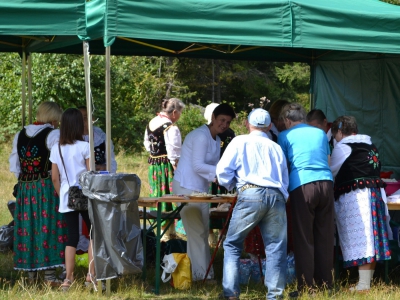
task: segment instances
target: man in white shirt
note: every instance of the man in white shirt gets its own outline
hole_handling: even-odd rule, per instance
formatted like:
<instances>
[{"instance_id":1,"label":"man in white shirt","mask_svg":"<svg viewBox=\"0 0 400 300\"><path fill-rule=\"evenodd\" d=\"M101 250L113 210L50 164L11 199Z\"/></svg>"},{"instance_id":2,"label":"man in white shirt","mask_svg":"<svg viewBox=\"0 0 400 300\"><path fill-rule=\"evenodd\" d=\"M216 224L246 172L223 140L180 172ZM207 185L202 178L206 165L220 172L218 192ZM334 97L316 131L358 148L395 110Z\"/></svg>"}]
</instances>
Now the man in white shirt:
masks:
<instances>
[{"instance_id":1,"label":"man in white shirt","mask_svg":"<svg viewBox=\"0 0 400 300\"><path fill-rule=\"evenodd\" d=\"M218 164L216 172L219 184L231 191L236 185L238 192L238 200L233 212L224 245L223 295L227 299L239 299L240 292L239 281L239 261L243 246L243 242L249 232L258 224L262 235L266 250L266 267L265 284L268 289L267 299L281 299L286 282L287 226L285 203L288 197L288 170L285 156L279 145L269 139L267 133L271 127L271 119L269 113L263 109L259 108L252 111L249 115L246 125L250 133L246 135L237 136L232 140Z\"/></svg>"}]
</instances>

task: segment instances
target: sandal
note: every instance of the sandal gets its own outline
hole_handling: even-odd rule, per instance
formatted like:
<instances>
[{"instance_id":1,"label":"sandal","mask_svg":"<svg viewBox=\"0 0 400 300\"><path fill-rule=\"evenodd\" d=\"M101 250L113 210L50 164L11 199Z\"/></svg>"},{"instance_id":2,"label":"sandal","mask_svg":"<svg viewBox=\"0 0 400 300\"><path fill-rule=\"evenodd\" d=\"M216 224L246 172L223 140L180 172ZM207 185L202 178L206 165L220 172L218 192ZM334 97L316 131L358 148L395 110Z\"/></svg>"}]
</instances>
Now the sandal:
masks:
<instances>
[{"instance_id":1,"label":"sandal","mask_svg":"<svg viewBox=\"0 0 400 300\"><path fill-rule=\"evenodd\" d=\"M85 286L90 289L93 288L96 292L97 290L98 285L97 284L97 280L96 276L90 273L87 273L86 281L85 282ZM105 291L106 289L106 287L103 281L102 284L102 290ZM88 282L88 278L89 276L89 280Z\"/></svg>"},{"instance_id":2,"label":"sandal","mask_svg":"<svg viewBox=\"0 0 400 300\"><path fill-rule=\"evenodd\" d=\"M60 288L64 290L64 291L68 291L68 290L71 286L72 285L72 281L68 279L64 279L63 283L60 286Z\"/></svg>"}]
</instances>

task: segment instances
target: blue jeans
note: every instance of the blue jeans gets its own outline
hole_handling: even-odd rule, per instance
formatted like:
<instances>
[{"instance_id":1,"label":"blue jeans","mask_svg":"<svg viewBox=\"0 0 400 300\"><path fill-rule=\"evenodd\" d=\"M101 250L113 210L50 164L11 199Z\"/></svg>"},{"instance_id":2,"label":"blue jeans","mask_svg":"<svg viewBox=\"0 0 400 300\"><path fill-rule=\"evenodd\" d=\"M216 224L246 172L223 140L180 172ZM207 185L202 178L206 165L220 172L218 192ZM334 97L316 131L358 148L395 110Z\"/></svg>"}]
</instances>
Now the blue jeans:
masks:
<instances>
[{"instance_id":1,"label":"blue jeans","mask_svg":"<svg viewBox=\"0 0 400 300\"><path fill-rule=\"evenodd\" d=\"M280 191L276 189L260 188L251 188L244 191L238 195L238 199L233 211L232 216L226 238L224 242L223 292L225 297L239 297L240 293L239 280L239 260L242 252L244 240L248 234L255 226L259 225L265 247L266 259L266 263L265 286L268 288L267 299L274 299L282 297L286 282L287 250L287 225L285 200Z\"/></svg>"}]
</instances>

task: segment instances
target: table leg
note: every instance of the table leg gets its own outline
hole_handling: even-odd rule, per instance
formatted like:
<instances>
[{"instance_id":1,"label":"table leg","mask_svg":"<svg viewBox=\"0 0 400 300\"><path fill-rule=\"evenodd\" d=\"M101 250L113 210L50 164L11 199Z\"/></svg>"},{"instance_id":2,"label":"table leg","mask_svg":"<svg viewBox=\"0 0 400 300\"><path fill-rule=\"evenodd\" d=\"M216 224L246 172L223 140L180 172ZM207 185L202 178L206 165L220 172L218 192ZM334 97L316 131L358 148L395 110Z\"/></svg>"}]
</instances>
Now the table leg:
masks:
<instances>
[{"instance_id":1,"label":"table leg","mask_svg":"<svg viewBox=\"0 0 400 300\"><path fill-rule=\"evenodd\" d=\"M224 225L222 230L220 236L213 254L206 272L205 276L203 280L203 282L204 284L206 280L212 265L215 258L220 244L223 236L224 235L226 234L227 229L230 219L233 209L236 203L236 201L234 201L231 205L231 206L228 213L227 218Z\"/></svg>"},{"instance_id":2,"label":"table leg","mask_svg":"<svg viewBox=\"0 0 400 300\"><path fill-rule=\"evenodd\" d=\"M160 201L157 205L157 218L155 224L152 224L151 229L156 228L156 251L155 274L155 287L154 291L156 295L159 295L160 288L161 268L161 239L162 237L165 233L168 228L168 226L162 233L161 231L161 227L163 219L162 218L161 205ZM182 209L185 204L186 203L182 203L178 207L167 216L166 220L175 219L176 217ZM145 269L143 270L144 274L146 273ZM146 220L144 215L144 221ZM146 231L147 233L147 229L145 229Z\"/></svg>"},{"instance_id":3,"label":"table leg","mask_svg":"<svg viewBox=\"0 0 400 300\"><path fill-rule=\"evenodd\" d=\"M160 284L160 271L161 265L160 250L161 230L161 205L160 201L157 205L157 222L156 226L157 230L156 237L156 254L155 275L155 294L159 296Z\"/></svg>"},{"instance_id":4,"label":"table leg","mask_svg":"<svg viewBox=\"0 0 400 300\"><path fill-rule=\"evenodd\" d=\"M340 266L339 257L339 251L340 247L339 242L339 237L338 232L336 227L335 234L335 255L334 272L334 279L335 283L338 282L339 278L339 270Z\"/></svg>"},{"instance_id":5,"label":"table leg","mask_svg":"<svg viewBox=\"0 0 400 300\"><path fill-rule=\"evenodd\" d=\"M389 278L388 274L389 264L389 260L385 260L385 276L384 274L385 278L385 284L389 284Z\"/></svg>"},{"instance_id":6,"label":"table leg","mask_svg":"<svg viewBox=\"0 0 400 300\"><path fill-rule=\"evenodd\" d=\"M146 265L147 258L147 254L146 250L147 244L147 235L146 216L147 210L146 212L146 207L143 207L143 235L142 233L143 239L143 261L142 276L142 280L144 281L146 280L147 272L146 273L147 267L147 263Z\"/></svg>"}]
</instances>

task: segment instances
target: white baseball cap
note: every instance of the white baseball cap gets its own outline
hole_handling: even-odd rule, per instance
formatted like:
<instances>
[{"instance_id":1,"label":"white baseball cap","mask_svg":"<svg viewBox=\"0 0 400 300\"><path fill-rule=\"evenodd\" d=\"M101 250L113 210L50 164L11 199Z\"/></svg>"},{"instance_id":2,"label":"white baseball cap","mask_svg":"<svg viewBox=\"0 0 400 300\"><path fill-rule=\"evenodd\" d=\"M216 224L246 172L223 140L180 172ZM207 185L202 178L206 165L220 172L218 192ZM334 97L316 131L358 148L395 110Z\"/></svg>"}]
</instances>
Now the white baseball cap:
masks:
<instances>
[{"instance_id":1,"label":"white baseball cap","mask_svg":"<svg viewBox=\"0 0 400 300\"><path fill-rule=\"evenodd\" d=\"M261 108L258 108L251 111L248 117L248 122L253 126L261 128L265 128L269 126L271 123L271 118L268 112L265 110Z\"/></svg>"}]
</instances>

